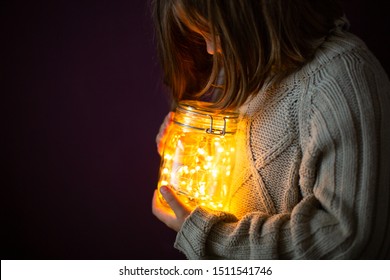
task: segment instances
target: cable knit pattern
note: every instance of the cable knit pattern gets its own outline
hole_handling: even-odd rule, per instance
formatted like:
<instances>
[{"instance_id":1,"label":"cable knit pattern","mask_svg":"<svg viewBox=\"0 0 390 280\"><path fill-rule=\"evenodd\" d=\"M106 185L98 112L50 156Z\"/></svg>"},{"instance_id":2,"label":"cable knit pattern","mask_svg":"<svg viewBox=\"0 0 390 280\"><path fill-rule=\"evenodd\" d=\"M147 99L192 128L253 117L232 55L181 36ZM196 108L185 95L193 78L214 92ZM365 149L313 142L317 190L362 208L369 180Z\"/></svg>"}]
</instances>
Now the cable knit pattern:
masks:
<instances>
[{"instance_id":1,"label":"cable knit pattern","mask_svg":"<svg viewBox=\"0 0 390 280\"><path fill-rule=\"evenodd\" d=\"M310 259L387 258L389 253L390 148L390 84L388 78L375 58L358 38L339 29L327 38L318 49L313 60L297 72L288 77L278 88L265 88L242 107L238 141L240 153L237 157L237 169L230 196L229 213L217 212L198 207L186 220L176 239L175 246L191 259Z\"/></svg>"}]
</instances>

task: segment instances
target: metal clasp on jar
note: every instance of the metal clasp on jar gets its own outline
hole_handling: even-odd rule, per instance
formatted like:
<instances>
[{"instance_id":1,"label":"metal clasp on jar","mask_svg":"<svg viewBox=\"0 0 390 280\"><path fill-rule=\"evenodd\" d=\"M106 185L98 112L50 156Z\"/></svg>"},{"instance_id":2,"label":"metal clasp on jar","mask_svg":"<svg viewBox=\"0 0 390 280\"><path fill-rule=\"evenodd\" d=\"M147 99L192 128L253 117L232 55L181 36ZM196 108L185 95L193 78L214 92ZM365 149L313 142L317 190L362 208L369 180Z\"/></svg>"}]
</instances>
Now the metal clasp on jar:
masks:
<instances>
[{"instance_id":1,"label":"metal clasp on jar","mask_svg":"<svg viewBox=\"0 0 390 280\"><path fill-rule=\"evenodd\" d=\"M223 118L224 122L224 126L222 130L218 130L213 128L213 117L211 115L207 115L210 117L210 128L208 128L206 129L206 133L210 134L219 135L225 135L226 131L226 125L227 121L226 120L227 118L225 117Z\"/></svg>"}]
</instances>

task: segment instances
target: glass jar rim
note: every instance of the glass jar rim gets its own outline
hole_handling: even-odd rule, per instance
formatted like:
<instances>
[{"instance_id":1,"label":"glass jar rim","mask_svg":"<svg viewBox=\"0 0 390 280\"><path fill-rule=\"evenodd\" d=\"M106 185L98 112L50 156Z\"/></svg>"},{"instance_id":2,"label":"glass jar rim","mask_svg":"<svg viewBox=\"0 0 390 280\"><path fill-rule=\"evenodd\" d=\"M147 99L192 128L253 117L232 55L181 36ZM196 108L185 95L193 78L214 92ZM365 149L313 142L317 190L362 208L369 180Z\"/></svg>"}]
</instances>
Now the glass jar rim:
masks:
<instances>
[{"instance_id":1,"label":"glass jar rim","mask_svg":"<svg viewBox=\"0 0 390 280\"><path fill-rule=\"evenodd\" d=\"M174 118L174 122L179 125L198 130L202 130L210 134L223 135L227 133L234 133L237 128L237 122L239 115L238 111L230 110L220 110L212 108L211 105L212 103L200 101L186 100L179 103L176 109L176 113Z\"/></svg>"},{"instance_id":2,"label":"glass jar rim","mask_svg":"<svg viewBox=\"0 0 390 280\"><path fill-rule=\"evenodd\" d=\"M194 112L194 113L204 115L222 115L231 118L238 118L239 113L237 112L239 111L231 110L220 110L211 107L212 103L203 101L189 100L185 100L178 103L178 109Z\"/></svg>"}]
</instances>

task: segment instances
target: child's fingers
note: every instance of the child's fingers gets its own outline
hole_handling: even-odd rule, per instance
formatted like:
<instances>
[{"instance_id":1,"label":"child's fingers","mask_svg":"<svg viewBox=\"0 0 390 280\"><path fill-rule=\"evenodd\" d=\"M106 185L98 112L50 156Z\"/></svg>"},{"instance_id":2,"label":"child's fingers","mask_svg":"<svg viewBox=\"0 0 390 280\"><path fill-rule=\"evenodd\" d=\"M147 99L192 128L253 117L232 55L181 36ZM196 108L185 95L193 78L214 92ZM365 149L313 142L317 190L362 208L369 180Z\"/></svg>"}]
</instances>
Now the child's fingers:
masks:
<instances>
[{"instance_id":1,"label":"child's fingers","mask_svg":"<svg viewBox=\"0 0 390 280\"><path fill-rule=\"evenodd\" d=\"M176 219L176 216L172 209L163 205L158 196L157 191L156 189L153 196L152 205L152 211L155 216L169 226L173 223L172 222Z\"/></svg>"},{"instance_id":2,"label":"child's fingers","mask_svg":"<svg viewBox=\"0 0 390 280\"><path fill-rule=\"evenodd\" d=\"M187 216L189 212L185 204L183 204L172 190L172 189L166 186L161 186L160 191L164 198L171 208L175 214L177 218L182 218Z\"/></svg>"},{"instance_id":3,"label":"child's fingers","mask_svg":"<svg viewBox=\"0 0 390 280\"><path fill-rule=\"evenodd\" d=\"M169 127L172 121L174 116L174 112L169 112L171 113L168 113L164 120L156 137L156 140L158 152L161 156L163 148L165 141L165 139L168 133Z\"/></svg>"}]
</instances>

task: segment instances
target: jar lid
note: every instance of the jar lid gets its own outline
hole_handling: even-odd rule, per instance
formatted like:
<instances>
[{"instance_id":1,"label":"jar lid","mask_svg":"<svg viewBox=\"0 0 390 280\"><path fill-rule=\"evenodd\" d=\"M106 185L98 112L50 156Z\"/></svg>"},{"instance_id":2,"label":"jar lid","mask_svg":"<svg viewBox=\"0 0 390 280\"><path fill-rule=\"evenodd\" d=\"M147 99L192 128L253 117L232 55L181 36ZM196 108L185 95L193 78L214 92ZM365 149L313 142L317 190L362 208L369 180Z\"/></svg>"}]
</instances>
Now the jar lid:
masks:
<instances>
[{"instance_id":1,"label":"jar lid","mask_svg":"<svg viewBox=\"0 0 390 280\"><path fill-rule=\"evenodd\" d=\"M211 107L212 103L200 101L186 100L179 103L175 113L174 122L180 125L190 128L204 131L210 134L221 135L234 133L236 132L239 113L237 111L229 110L218 110Z\"/></svg>"}]
</instances>

